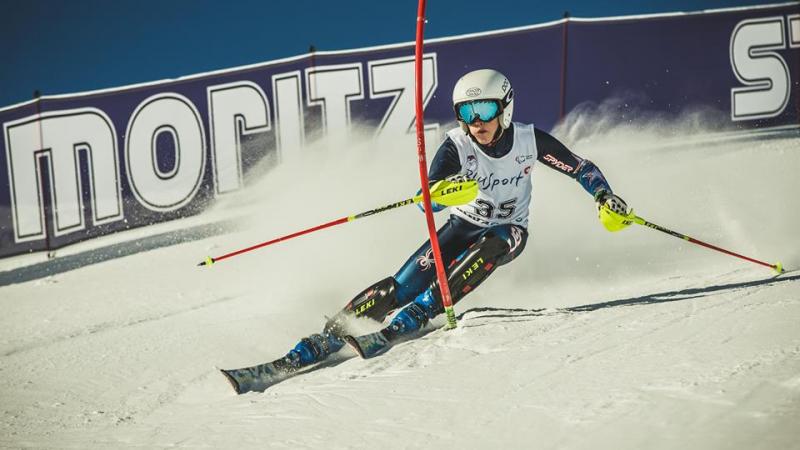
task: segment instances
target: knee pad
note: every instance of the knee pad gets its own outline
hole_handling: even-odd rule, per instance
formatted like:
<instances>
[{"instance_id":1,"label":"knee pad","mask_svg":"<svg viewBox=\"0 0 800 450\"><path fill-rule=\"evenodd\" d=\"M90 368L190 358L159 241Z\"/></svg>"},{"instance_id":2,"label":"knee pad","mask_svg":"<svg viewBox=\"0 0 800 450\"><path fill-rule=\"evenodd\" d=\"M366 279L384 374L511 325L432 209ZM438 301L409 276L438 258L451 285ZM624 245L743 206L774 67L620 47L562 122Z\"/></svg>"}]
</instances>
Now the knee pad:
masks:
<instances>
[{"instance_id":1,"label":"knee pad","mask_svg":"<svg viewBox=\"0 0 800 450\"><path fill-rule=\"evenodd\" d=\"M325 328L325 332L331 332L340 336L346 333L344 329L344 322L346 317L367 317L380 322L390 313L400 306L397 301L396 294L397 283L393 277L387 277L371 286L360 293L351 301L335 316L327 321Z\"/></svg>"}]
</instances>

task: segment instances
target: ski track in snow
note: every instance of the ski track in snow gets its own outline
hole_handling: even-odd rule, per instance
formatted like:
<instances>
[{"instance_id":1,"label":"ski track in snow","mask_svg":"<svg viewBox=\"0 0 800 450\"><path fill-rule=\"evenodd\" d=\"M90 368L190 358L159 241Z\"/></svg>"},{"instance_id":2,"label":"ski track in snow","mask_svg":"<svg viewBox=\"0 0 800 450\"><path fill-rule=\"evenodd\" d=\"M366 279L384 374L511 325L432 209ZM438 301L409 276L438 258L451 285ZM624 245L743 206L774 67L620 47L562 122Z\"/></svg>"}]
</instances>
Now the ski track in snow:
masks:
<instances>
[{"instance_id":1,"label":"ski track in snow","mask_svg":"<svg viewBox=\"0 0 800 450\"><path fill-rule=\"evenodd\" d=\"M409 208L286 243L207 268L194 267L202 258L395 199L398 190L415 190L414 181L395 170L356 196L351 185L313 181L380 173L382 167L415 163L412 139L376 155L368 144L338 158L321 144L309 151L319 170L294 197L272 194L297 181L301 161L276 168L246 191L227 198L204 216L211 223L235 215L250 218L234 231L100 262L40 279L0 287L0 448L454 448L631 449L716 448L755 449L800 448L800 275L796 270L775 278L767 271L636 226L613 236L598 228L590 199L569 181L536 168L530 248L458 305L460 328L445 333L438 318L419 338L401 343L377 358L361 361L347 348L322 367L304 372L262 392L236 396L214 367L239 367L268 361L284 354L299 338L318 331L328 316L369 283L390 274L425 237L419 214ZM800 163L796 137L714 144L684 144L668 151L647 145L663 137L651 130L619 130L573 140L574 149L598 162L617 191L649 220L758 258L782 257L786 268L800 267L796 230L800 228L800 213L791 201L773 194L800 189L795 172ZM685 151L697 155L688 167L679 156ZM315 202L321 191L341 202ZM287 211L276 218L270 210Z\"/></svg>"},{"instance_id":2,"label":"ski track in snow","mask_svg":"<svg viewBox=\"0 0 800 450\"><path fill-rule=\"evenodd\" d=\"M189 313L219 303L227 302L231 298L224 298L214 300L184 309L179 310L168 313L133 319L121 322L108 322L93 324L90 327L78 330L65 335L56 336L23 345L18 347L5 350L0 357L8 357L20 353L29 351L43 347L61 343L66 340L82 338L92 335L100 334L105 332L114 331L155 321L163 320L177 315Z\"/></svg>"}]
</instances>

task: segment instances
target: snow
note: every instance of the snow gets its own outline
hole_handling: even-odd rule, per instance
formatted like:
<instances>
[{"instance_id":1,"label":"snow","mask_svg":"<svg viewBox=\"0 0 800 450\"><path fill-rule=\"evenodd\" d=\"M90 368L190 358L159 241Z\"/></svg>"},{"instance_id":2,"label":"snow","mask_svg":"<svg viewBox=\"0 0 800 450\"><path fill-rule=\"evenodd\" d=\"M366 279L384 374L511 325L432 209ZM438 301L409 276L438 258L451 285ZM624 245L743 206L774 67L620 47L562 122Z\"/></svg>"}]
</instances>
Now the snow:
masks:
<instances>
[{"instance_id":1,"label":"snow","mask_svg":"<svg viewBox=\"0 0 800 450\"><path fill-rule=\"evenodd\" d=\"M422 215L412 207L338 226L202 268L195 265L205 258L405 198L416 191L416 157L412 138L387 143L364 140L344 146L325 141L304 150L292 161L250 177L247 190L221 199L214 209L198 217L72 246L47 263L42 255L0 260L0 374L0 448L441 448L648 449L698 448L753 449L800 448L800 272L792 271L778 277L765 268L707 250L641 226L610 234L597 223L592 201L574 181L541 167L535 170L531 239L524 253L455 307L461 317L459 329L445 332L440 318L423 335L369 361L356 358L348 349L328 364L257 393L236 396L215 367L233 368L264 362L283 355L299 338L320 330L325 319L366 286L394 272L427 235ZM793 193L800 189L798 131L744 136L706 133L682 123L671 127L611 126L601 131L574 124L558 133L578 152L597 163L623 198L648 220L738 252L794 269L800 267L800 210ZM177 238L174 245L154 244L113 257L101 251L137 248L152 235L227 221L237 225ZM53 270L60 258L80 262Z\"/></svg>"}]
</instances>

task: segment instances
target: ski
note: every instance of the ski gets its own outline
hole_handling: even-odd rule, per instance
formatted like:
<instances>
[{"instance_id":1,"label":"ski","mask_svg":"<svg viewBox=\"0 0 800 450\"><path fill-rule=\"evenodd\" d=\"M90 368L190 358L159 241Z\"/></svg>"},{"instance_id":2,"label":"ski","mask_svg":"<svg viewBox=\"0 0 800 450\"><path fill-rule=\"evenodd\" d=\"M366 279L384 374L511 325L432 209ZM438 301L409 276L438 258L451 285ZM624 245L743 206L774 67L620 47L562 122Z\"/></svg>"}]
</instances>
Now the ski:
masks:
<instances>
[{"instance_id":1,"label":"ski","mask_svg":"<svg viewBox=\"0 0 800 450\"><path fill-rule=\"evenodd\" d=\"M262 392L271 386L292 376L297 370L288 362L283 358L275 361L254 366L236 369L219 369L230 383L237 394L242 394L247 392L256 391Z\"/></svg>"},{"instance_id":2,"label":"ski","mask_svg":"<svg viewBox=\"0 0 800 450\"><path fill-rule=\"evenodd\" d=\"M356 336L348 335L344 337L345 342L364 359L371 358L385 352L390 348L392 344L385 336L382 331L376 332L360 336Z\"/></svg>"}]
</instances>

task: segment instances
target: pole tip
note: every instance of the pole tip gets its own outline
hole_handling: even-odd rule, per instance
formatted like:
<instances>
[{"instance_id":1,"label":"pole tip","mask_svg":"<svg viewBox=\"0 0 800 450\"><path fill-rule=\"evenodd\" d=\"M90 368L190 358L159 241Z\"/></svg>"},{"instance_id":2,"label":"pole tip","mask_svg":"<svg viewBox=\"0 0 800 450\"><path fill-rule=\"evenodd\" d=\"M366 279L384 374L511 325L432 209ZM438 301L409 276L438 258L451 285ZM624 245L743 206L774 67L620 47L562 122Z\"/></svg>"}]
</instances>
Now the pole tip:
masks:
<instances>
[{"instance_id":1,"label":"pole tip","mask_svg":"<svg viewBox=\"0 0 800 450\"><path fill-rule=\"evenodd\" d=\"M782 263L778 262L773 266L773 267L775 271L779 274L781 274L785 272L784 267L783 269Z\"/></svg>"},{"instance_id":2,"label":"pole tip","mask_svg":"<svg viewBox=\"0 0 800 450\"><path fill-rule=\"evenodd\" d=\"M457 319L453 308L454 307L450 306L445 308L445 314L447 318L447 321L443 328L445 330L452 330L457 328Z\"/></svg>"},{"instance_id":3,"label":"pole tip","mask_svg":"<svg viewBox=\"0 0 800 450\"><path fill-rule=\"evenodd\" d=\"M203 266L207 265L209 266L213 264L214 263L214 259L212 257L208 257L204 260L197 264L197 266Z\"/></svg>"}]
</instances>

